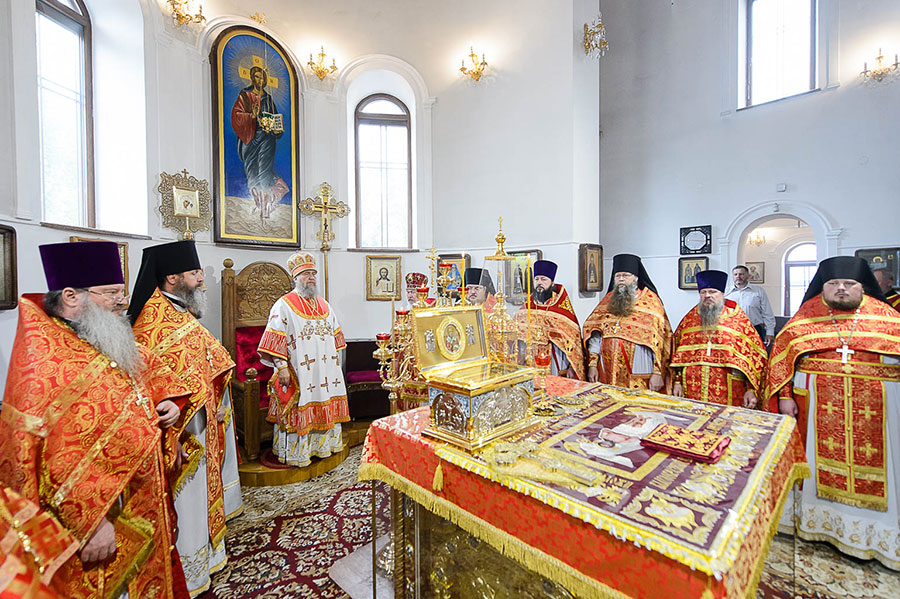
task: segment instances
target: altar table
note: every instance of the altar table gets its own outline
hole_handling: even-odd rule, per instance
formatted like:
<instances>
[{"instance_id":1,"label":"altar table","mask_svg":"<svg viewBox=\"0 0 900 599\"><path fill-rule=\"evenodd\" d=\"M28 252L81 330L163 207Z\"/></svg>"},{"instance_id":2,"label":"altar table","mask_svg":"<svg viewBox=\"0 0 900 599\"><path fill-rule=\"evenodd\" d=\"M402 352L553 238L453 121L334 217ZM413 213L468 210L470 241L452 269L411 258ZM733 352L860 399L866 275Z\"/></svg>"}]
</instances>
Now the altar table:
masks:
<instances>
[{"instance_id":1,"label":"altar table","mask_svg":"<svg viewBox=\"0 0 900 599\"><path fill-rule=\"evenodd\" d=\"M430 420L427 406L374 421L368 432L359 473L360 480L380 480L392 486L397 498L395 514L396 597L457 597L449 572L424 572L403 564L412 556L410 529L445 518L473 537L472 546L482 543L545 580L544 595L594 598L752 599L786 498L793 483L810 475L794 419L780 415L689 400L654 393L548 377L547 390L561 397L553 413L536 426L472 454L422 434ZM724 456L714 464L703 464L634 445L635 439L660 422L732 438ZM451 540L444 545L454 551L459 543ZM431 514L420 518L419 505ZM485 573L474 578L487 585Z\"/></svg>"}]
</instances>

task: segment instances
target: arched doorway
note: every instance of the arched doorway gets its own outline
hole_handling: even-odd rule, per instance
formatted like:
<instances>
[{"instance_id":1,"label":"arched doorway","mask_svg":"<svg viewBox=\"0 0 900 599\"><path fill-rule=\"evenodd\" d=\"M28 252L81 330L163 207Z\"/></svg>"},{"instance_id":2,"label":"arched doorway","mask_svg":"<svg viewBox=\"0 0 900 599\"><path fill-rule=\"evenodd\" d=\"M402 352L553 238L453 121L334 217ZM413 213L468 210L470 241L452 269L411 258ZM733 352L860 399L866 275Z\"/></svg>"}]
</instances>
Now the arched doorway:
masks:
<instances>
[{"instance_id":1,"label":"arched doorway","mask_svg":"<svg viewBox=\"0 0 900 599\"><path fill-rule=\"evenodd\" d=\"M782 214L773 214L755 220L746 227L740 236L737 250L738 262L747 266L751 276L750 283L763 288L767 294L774 313L789 316L793 311L791 307L797 293L797 288L804 280L805 267L810 261L814 272L818 252L814 233L812 229L804 220ZM795 260L800 260L802 253L803 266L798 266L790 271L792 278L787 278L786 260L788 253L802 247ZM802 299L803 291L798 293Z\"/></svg>"}]
</instances>

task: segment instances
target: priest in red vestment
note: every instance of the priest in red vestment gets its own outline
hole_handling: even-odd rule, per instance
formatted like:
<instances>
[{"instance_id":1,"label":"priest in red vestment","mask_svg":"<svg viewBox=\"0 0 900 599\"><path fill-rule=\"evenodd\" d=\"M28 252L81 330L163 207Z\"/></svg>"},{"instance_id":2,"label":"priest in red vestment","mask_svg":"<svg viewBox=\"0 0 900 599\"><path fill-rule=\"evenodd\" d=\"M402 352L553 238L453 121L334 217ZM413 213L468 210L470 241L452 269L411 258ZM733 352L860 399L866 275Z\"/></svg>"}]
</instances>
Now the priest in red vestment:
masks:
<instances>
[{"instance_id":1,"label":"priest in red vestment","mask_svg":"<svg viewBox=\"0 0 900 599\"><path fill-rule=\"evenodd\" d=\"M77 552L60 551L51 568L58 569L49 586L62 598L117 597L126 592L133 598L187 596L174 548L173 519L167 492L161 437L163 429L173 425L190 390L163 363L135 341L124 311L127 300L116 242L74 242L40 246L40 250L49 291L46 295L25 295L20 299L18 324L0 418L0 482L50 514L75 541Z\"/></svg>"},{"instance_id":2,"label":"priest in red vestment","mask_svg":"<svg viewBox=\"0 0 900 599\"><path fill-rule=\"evenodd\" d=\"M770 356L764 397L770 410L796 417L806 445L807 459L816 476L802 488L796 512L789 497L781 524L802 538L829 542L845 553L861 559L875 559L891 569L900 570L900 370L900 315L884 302L876 280L867 263L859 257L841 256L822 260L799 309L777 336Z\"/></svg>"},{"instance_id":3,"label":"priest in red vestment","mask_svg":"<svg viewBox=\"0 0 900 599\"><path fill-rule=\"evenodd\" d=\"M210 588L211 574L225 567L227 556L225 544L226 521L243 511L237 464L237 451L229 386L234 364L225 348L200 322L206 303L203 271L194 241L190 240L145 247L129 310L136 339L169 366L193 392L181 419L169 432L167 446L176 447L184 457L173 481L174 503L179 522L176 545L186 573L188 589L193 597Z\"/></svg>"},{"instance_id":4,"label":"priest in red vestment","mask_svg":"<svg viewBox=\"0 0 900 599\"><path fill-rule=\"evenodd\" d=\"M722 404L754 409L761 389L763 372L766 364L767 354L761 338L748 317L734 301L724 297L728 276L726 272L715 270L705 270L696 275L700 302L685 315L674 333L674 351L670 363L670 369L674 383L672 393L676 396Z\"/></svg>"},{"instance_id":5,"label":"priest in red vestment","mask_svg":"<svg viewBox=\"0 0 900 599\"><path fill-rule=\"evenodd\" d=\"M533 353L536 358L542 344L550 343L550 371L552 375L584 380L584 363L580 327L567 292L562 284L555 283L558 266L553 262L545 260L536 260L533 265L533 290L525 304L519 309L515 317L518 327L520 340L525 341L530 339Z\"/></svg>"},{"instance_id":6,"label":"priest in red vestment","mask_svg":"<svg viewBox=\"0 0 900 599\"><path fill-rule=\"evenodd\" d=\"M900 312L900 294L894 286L896 283L894 274L888 268L882 268L873 271L879 285L879 287L884 296L886 302Z\"/></svg>"},{"instance_id":7,"label":"priest in red vestment","mask_svg":"<svg viewBox=\"0 0 900 599\"><path fill-rule=\"evenodd\" d=\"M662 303L651 280L638 256L630 254L619 254L614 257L612 273L607 293L585 322L583 334L588 354L588 380L630 388L664 391L666 386L666 375L671 351L672 331Z\"/></svg>"}]
</instances>

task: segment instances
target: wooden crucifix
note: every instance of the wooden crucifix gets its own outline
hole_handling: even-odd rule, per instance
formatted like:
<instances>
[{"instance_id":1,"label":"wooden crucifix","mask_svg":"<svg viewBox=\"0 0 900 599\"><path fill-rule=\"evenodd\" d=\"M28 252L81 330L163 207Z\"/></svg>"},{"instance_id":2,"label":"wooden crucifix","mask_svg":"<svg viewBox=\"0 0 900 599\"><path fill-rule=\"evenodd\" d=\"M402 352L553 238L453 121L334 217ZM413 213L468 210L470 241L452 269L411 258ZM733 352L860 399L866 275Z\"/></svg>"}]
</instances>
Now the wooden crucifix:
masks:
<instances>
[{"instance_id":1,"label":"wooden crucifix","mask_svg":"<svg viewBox=\"0 0 900 599\"><path fill-rule=\"evenodd\" d=\"M333 201L333 188L326 182L322 182L317 189L315 198L307 198L299 203L298 207L302 214L310 216L319 215L320 219L320 229L317 233L316 237L321 240L322 244L320 248L323 254L324 297L327 301L329 297L327 252L331 249L331 242L335 237L331 227L331 218L343 218L349 214L349 206L343 201Z\"/></svg>"}]
</instances>

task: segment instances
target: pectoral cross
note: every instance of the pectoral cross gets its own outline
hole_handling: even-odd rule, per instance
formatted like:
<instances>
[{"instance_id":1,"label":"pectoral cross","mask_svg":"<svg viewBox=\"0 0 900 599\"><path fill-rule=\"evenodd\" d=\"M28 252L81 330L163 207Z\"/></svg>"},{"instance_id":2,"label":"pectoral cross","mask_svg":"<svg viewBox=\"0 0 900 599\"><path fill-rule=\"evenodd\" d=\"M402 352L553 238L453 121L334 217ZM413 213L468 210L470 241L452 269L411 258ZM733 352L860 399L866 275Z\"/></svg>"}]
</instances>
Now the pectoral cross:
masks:
<instances>
[{"instance_id":1,"label":"pectoral cross","mask_svg":"<svg viewBox=\"0 0 900 599\"><path fill-rule=\"evenodd\" d=\"M137 399L134 403L142 407L149 418L153 418L154 414L152 413L149 404L149 399L140 392L134 384L133 389L137 395Z\"/></svg>"},{"instance_id":2,"label":"pectoral cross","mask_svg":"<svg viewBox=\"0 0 900 599\"><path fill-rule=\"evenodd\" d=\"M843 364L847 364L850 356L855 353L855 350L850 349L845 342L841 348L836 349L836 352L842 354L842 358L841 363Z\"/></svg>"},{"instance_id":3,"label":"pectoral cross","mask_svg":"<svg viewBox=\"0 0 900 599\"><path fill-rule=\"evenodd\" d=\"M322 241L321 250L323 254L324 294L326 301L328 298L328 278L327 253L331 248L331 242L336 237L330 226L331 218L344 218L349 212L349 206L342 201L332 203L333 195L333 189L326 181L317 187L315 199L307 198L299 203L298 207L302 214L310 216L320 213L320 229L316 236Z\"/></svg>"},{"instance_id":4,"label":"pectoral cross","mask_svg":"<svg viewBox=\"0 0 900 599\"><path fill-rule=\"evenodd\" d=\"M710 358L711 354L712 346L711 339L708 339L706 350L706 356Z\"/></svg>"},{"instance_id":5,"label":"pectoral cross","mask_svg":"<svg viewBox=\"0 0 900 599\"><path fill-rule=\"evenodd\" d=\"M618 333L620 326L620 320L617 320L614 328L612 332L613 334L614 335Z\"/></svg>"}]
</instances>

